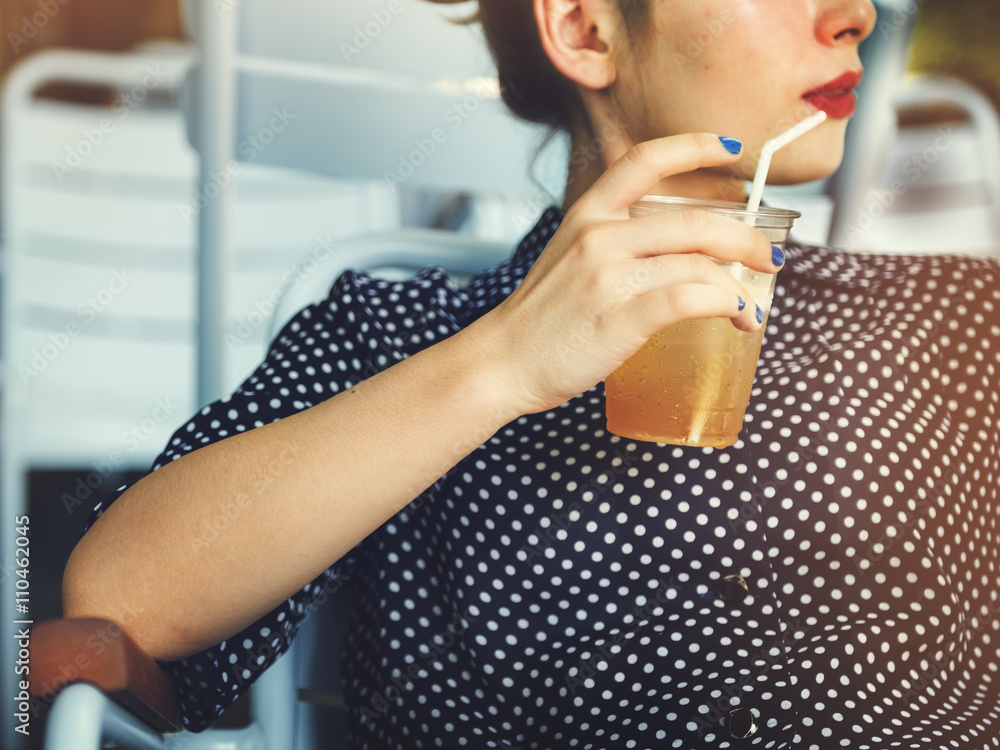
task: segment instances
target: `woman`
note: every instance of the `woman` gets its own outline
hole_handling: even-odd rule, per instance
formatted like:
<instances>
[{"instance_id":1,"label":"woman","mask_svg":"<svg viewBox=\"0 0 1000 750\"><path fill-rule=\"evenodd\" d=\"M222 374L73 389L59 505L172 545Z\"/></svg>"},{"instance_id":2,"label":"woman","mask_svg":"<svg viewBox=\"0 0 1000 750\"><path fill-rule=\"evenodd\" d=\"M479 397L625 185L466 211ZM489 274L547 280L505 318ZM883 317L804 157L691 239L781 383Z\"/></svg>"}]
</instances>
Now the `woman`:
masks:
<instances>
[{"instance_id":1,"label":"woman","mask_svg":"<svg viewBox=\"0 0 1000 750\"><path fill-rule=\"evenodd\" d=\"M790 183L822 178L838 166L859 63L856 49L876 20L868 0L533 0L481 0L482 21L499 64L506 100L520 115L570 131L576 155L599 133L609 143L598 159L573 159L564 210L548 209L508 262L458 290L435 270L399 285L347 273L324 302L302 311L279 335L262 367L231 397L206 407L175 435L151 474L110 503L73 553L63 585L66 615L117 618L174 675L188 727L202 729L285 648L309 606L341 581L360 599L345 663L352 714L351 747L705 748L710 747L994 747L1000 734L998 688L997 431L1000 277L995 263L948 258L872 257L791 245L786 259L748 226L699 212L628 219L628 206L648 193L741 200L747 169L765 141L821 107L830 120L775 155L773 182ZM603 379L655 332L683 319L724 316L745 332L759 327L754 300L706 256L731 260L780 276L747 423L736 447L718 450L633 443L605 432Z\"/></svg>"}]
</instances>

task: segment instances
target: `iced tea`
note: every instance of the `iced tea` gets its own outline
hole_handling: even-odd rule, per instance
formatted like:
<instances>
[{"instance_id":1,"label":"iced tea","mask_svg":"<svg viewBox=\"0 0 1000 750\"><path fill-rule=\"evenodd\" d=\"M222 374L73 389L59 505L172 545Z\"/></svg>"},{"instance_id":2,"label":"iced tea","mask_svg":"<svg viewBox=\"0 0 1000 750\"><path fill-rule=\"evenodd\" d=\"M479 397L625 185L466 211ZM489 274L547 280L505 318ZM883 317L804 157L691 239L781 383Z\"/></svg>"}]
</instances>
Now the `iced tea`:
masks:
<instances>
[{"instance_id":1,"label":"iced tea","mask_svg":"<svg viewBox=\"0 0 1000 750\"><path fill-rule=\"evenodd\" d=\"M724 447L732 445L738 436L749 399L765 328L751 334L737 330L728 319L715 318L683 322L653 336L645 345L606 380L608 430L614 434L641 440L681 445Z\"/></svg>"},{"instance_id":2,"label":"iced tea","mask_svg":"<svg viewBox=\"0 0 1000 750\"><path fill-rule=\"evenodd\" d=\"M627 438L680 445L727 447L737 442L750 396L766 324L752 334L737 330L727 317L684 322L658 333L605 380L609 432ZM751 213L741 204L656 196L648 196L630 208L631 217L658 211L696 208L719 213L755 226L774 244L783 247L798 212L764 207ZM775 282L775 274L754 271L737 263L718 262L736 277L766 315L769 311Z\"/></svg>"}]
</instances>

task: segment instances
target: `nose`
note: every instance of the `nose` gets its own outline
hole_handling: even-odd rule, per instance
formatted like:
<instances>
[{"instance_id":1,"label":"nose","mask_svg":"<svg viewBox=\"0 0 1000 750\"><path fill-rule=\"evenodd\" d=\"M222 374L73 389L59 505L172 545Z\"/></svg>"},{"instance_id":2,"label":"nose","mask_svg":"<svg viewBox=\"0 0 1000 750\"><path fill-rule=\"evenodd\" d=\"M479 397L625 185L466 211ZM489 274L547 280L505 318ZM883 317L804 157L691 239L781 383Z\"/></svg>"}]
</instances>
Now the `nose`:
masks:
<instances>
[{"instance_id":1,"label":"nose","mask_svg":"<svg viewBox=\"0 0 1000 750\"><path fill-rule=\"evenodd\" d=\"M871 0L821 0L816 25L816 37L823 45L834 46L850 44L857 45L873 31L876 20L876 10Z\"/></svg>"}]
</instances>

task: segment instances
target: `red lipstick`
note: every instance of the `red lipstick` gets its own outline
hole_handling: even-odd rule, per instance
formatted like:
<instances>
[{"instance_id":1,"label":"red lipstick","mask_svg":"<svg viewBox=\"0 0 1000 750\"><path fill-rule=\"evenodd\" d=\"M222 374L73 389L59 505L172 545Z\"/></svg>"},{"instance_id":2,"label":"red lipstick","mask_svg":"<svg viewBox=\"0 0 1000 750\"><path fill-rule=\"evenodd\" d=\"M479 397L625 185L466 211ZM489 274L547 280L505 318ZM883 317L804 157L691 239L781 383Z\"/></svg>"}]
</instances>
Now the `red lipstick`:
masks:
<instances>
[{"instance_id":1,"label":"red lipstick","mask_svg":"<svg viewBox=\"0 0 1000 750\"><path fill-rule=\"evenodd\" d=\"M803 94L802 98L818 109L826 112L829 117L836 119L849 117L854 113L856 104L856 97L853 90L860 82L863 75L859 72L849 71L835 79L817 88Z\"/></svg>"}]
</instances>

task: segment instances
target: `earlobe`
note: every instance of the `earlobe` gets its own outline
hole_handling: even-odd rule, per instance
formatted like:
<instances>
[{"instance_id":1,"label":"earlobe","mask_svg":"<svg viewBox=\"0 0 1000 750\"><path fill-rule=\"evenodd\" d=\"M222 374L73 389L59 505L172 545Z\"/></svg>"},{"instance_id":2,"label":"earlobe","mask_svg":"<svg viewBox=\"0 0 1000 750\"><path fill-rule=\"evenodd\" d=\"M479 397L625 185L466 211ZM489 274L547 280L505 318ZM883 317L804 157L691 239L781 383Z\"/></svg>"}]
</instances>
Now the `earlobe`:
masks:
<instances>
[{"instance_id":1,"label":"earlobe","mask_svg":"<svg viewBox=\"0 0 1000 750\"><path fill-rule=\"evenodd\" d=\"M534 0L534 9L540 37L543 48L556 69L569 79L585 87L596 90L607 88L615 81L614 59L609 41L613 36L615 20L606 0Z\"/></svg>"}]
</instances>

